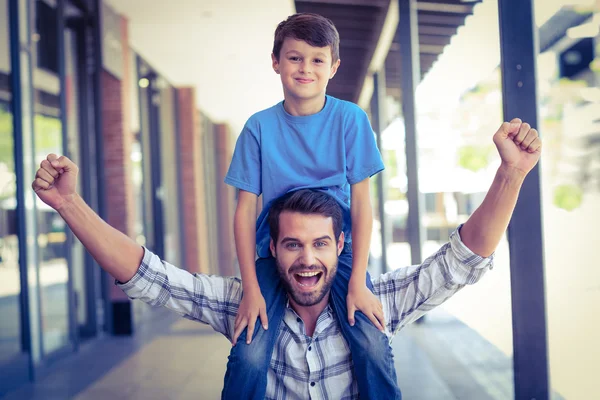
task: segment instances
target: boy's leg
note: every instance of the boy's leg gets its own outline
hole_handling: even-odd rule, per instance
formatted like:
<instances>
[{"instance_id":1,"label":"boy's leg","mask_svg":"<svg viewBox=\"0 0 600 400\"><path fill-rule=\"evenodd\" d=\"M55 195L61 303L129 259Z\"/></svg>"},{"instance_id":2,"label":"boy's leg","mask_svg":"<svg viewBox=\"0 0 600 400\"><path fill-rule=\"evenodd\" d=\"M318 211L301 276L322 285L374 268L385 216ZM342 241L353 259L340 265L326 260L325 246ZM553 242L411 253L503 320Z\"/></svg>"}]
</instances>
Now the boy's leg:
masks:
<instances>
[{"instance_id":1,"label":"boy's leg","mask_svg":"<svg viewBox=\"0 0 600 400\"><path fill-rule=\"evenodd\" d=\"M350 326L348 320L346 297L348 292L348 285L351 273L352 254L348 244L339 258L337 274L331 289L331 299L344 336L349 345L353 360L355 374L361 399L390 399L401 400L401 394L397 381L392 352L387 336L378 330L368 318L360 311L355 312L355 326ZM373 289L370 277L367 273L367 285L372 291Z\"/></svg>"},{"instance_id":2,"label":"boy's leg","mask_svg":"<svg viewBox=\"0 0 600 400\"><path fill-rule=\"evenodd\" d=\"M222 399L227 400L239 399L262 400L265 396L267 381L267 374L272 354L285 308L286 294L278 276L275 258L261 258L256 261L257 275L261 291L266 303L269 328L265 331L260 323L256 323L254 334L251 344L246 344L246 328L239 337L236 346L232 347L228 360L222 395Z\"/></svg>"}]
</instances>

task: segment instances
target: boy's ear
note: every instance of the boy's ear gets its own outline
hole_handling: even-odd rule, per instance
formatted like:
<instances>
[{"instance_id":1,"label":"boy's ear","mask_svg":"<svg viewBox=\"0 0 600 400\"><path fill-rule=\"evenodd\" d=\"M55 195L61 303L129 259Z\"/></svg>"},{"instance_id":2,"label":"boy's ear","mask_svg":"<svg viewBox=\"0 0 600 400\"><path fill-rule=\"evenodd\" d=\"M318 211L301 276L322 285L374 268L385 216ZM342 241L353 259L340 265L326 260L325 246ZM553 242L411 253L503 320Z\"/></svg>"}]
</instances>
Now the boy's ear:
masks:
<instances>
[{"instance_id":1,"label":"boy's ear","mask_svg":"<svg viewBox=\"0 0 600 400\"><path fill-rule=\"evenodd\" d=\"M335 75L340 65L341 61L339 58L335 63L334 62L331 69L330 78L328 79L332 79Z\"/></svg>"},{"instance_id":2,"label":"boy's ear","mask_svg":"<svg viewBox=\"0 0 600 400\"><path fill-rule=\"evenodd\" d=\"M277 59L277 58L274 53L271 54L272 62L272 66L274 70L278 75L279 73L279 62Z\"/></svg>"},{"instance_id":3,"label":"boy's ear","mask_svg":"<svg viewBox=\"0 0 600 400\"><path fill-rule=\"evenodd\" d=\"M273 257L276 258L275 244L274 243L272 239L270 241L270 250Z\"/></svg>"}]
</instances>

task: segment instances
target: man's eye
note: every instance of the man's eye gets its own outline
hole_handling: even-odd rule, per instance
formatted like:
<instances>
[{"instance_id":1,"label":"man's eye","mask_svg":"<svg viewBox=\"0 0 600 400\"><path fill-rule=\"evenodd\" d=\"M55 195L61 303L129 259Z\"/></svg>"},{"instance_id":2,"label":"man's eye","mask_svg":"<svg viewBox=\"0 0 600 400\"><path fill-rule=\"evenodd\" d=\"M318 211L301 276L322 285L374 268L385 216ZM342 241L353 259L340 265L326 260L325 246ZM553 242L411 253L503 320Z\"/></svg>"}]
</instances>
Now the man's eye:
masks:
<instances>
[{"instance_id":1,"label":"man's eye","mask_svg":"<svg viewBox=\"0 0 600 400\"><path fill-rule=\"evenodd\" d=\"M298 247L298 244L296 243L290 243L286 245L286 248L290 249L294 249Z\"/></svg>"},{"instance_id":2,"label":"man's eye","mask_svg":"<svg viewBox=\"0 0 600 400\"><path fill-rule=\"evenodd\" d=\"M323 247L327 245L327 243L322 241L318 242L316 242L315 245L317 247Z\"/></svg>"}]
</instances>

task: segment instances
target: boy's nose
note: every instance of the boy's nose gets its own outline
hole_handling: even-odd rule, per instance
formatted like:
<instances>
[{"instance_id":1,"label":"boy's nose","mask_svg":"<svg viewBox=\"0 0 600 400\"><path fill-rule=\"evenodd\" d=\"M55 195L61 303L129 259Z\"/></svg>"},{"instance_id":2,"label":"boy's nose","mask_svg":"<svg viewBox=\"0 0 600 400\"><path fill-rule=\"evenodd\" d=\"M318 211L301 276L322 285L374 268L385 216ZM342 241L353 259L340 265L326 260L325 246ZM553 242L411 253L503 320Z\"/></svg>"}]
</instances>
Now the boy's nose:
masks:
<instances>
[{"instance_id":1,"label":"boy's nose","mask_svg":"<svg viewBox=\"0 0 600 400\"><path fill-rule=\"evenodd\" d=\"M300 71L306 73L310 73L311 71L310 62L305 61L300 64Z\"/></svg>"}]
</instances>

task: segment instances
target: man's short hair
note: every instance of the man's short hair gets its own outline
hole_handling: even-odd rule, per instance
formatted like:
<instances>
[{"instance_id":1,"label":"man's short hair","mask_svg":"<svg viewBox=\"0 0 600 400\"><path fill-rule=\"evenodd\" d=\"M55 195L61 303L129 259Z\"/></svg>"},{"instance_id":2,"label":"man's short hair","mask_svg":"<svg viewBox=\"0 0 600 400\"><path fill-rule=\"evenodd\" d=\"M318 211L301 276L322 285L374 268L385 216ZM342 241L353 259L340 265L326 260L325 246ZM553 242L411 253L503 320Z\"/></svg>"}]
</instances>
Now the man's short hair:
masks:
<instances>
[{"instance_id":1,"label":"man's short hair","mask_svg":"<svg viewBox=\"0 0 600 400\"><path fill-rule=\"evenodd\" d=\"M290 192L274 200L269 211L268 220L271 238L277 244L279 233L279 219L281 213L286 212L295 212L303 214L314 214L326 217L331 217L336 243L339 239L342 231L343 220L342 209L335 199L330 195L322 191L311 189L303 189Z\"/></svg>"},{"instance_id":2,"label":"man's short hair","mask_svg":"<svg viewBox=\"0 0 600 400\"><path fill-rule=\"evenodd\" d=\"M278 61L280 58L280 53L283 43L286 38L291 38L304 41L314 47L330 47L332 56L332 62L335 63L339 58L339 44L340 40L338 31L332 21L320 15L311 13L296 13L280 23L276 29L274 38L273 53Z\"/></svg>"}]
</instances>

